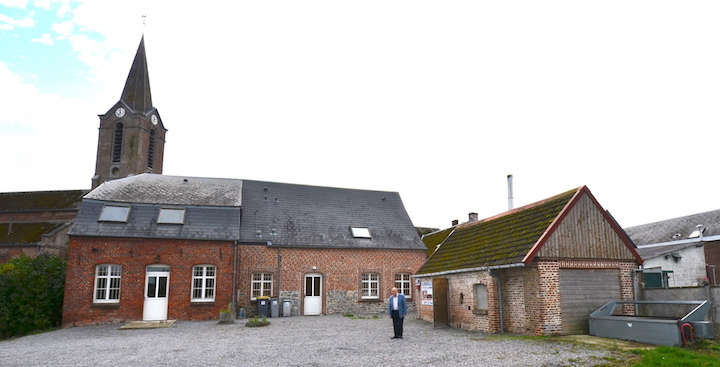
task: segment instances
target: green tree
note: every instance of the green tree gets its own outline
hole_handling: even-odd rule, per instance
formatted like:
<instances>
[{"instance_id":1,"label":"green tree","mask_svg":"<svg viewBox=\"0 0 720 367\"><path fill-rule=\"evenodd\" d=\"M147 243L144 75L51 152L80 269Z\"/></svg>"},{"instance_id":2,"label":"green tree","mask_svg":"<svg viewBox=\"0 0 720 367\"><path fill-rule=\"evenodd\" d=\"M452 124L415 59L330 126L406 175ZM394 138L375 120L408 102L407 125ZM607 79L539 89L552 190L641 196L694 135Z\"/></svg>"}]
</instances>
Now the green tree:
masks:
<instances>
[{"instance_id":1,"label":"green tree","mask_svg":"<svg viewBox=\"0 0 720 367\"><path fill-rule=\"evenodd\" d=\"M38 330L59 326L61 321L66 261L53 255L41 255L35 258L24 256L13 259L0 266L0 336L7 337L26 334Z\"/></svg>"}]
</instances>

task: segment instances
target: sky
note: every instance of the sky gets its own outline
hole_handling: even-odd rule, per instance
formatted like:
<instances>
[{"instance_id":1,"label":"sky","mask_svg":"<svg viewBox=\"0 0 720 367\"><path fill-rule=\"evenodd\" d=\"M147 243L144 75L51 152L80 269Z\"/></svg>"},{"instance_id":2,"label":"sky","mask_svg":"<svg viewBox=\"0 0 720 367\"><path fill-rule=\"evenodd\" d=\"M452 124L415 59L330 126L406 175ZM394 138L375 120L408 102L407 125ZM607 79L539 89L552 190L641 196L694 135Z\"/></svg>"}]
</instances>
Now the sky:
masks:
<instances>
[{"instance_id":1,"label":"sky","mask_svg":"<svg viewBox=\"0 0 720 367\"><path fill-rule=\"evenodd\" d=\"M372 1L217 1L187 2L145 1L0 0L0 192L89 189L94 172L99 118L118 101L141 37L145 38L153 101L167 129L163 175L233 178L399 192L415 226L445 228L455 219L465 222L472 211L484 219L508 210L507 175L513 174L513 202L516 208L585 185L624 228L720 208L720 170L716 171L720 123L720 1Z\"/></svg>"}]
</instances>

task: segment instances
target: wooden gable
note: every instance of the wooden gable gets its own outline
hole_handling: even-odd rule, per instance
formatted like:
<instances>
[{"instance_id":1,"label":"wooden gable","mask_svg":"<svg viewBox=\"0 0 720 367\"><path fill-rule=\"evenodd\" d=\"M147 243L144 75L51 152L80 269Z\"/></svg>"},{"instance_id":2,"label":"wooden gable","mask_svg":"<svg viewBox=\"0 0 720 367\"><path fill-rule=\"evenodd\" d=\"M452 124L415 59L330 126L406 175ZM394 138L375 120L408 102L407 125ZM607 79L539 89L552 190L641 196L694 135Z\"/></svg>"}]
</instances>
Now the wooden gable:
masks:
<instances>
[{"instance_id":1,"label":"wooden gable","mask_svg":"<svg viewBox=\"0 0 720 367\"><path fill-rule=\"evenodd\" d=\"M642 262L629 238L614 220L599 204L587 188L583 187L563 211L542 239L537 244L524 260L526 263L535 257L548 258L635 260Z\"/></svg>"}]
</instances>

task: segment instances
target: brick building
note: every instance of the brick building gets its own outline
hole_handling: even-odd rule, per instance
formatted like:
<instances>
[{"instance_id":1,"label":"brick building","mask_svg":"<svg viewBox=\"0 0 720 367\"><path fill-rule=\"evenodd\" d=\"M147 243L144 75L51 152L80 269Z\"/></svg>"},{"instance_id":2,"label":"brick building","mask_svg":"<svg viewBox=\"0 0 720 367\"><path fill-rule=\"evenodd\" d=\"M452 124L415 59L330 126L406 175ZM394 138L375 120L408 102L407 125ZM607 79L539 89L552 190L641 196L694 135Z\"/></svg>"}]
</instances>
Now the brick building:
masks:
<instances>
[{"instance_id":1,"label":"brick building","mask_svg":"<svg viewBox=\"0 0 720 367\"><path fill-rule=\"evenodd\" d=\"M416 275L421 284L420 317L436 324L446 324L470 330L540 335L588 333L587 316L610 300L632 300L634 296L633 272L642 261L636 252L632 242L609 214L605 212L586 186L547 199L482 220L471 214L470 221L422 237L427 246L435 251Z\"/></svg>"},{"instance_id":2,"label":"brick building","mask_svg":"<svg viewBox=\"0 0 720 367\"><path fill-rule=\"evenodd\" d=\"M70 234L63 320L64 326L117 322L129 320L214 319L222 307L243 308L253 313L257 297L266 296L291 300L293 315L314 315L330 313L370 314L383 312L390 288L397 287L412 299L414 295L411 277L424 262L426 250L408 216L398 193L312 186L245 180L168 176L153 174L143 174L106 182L85 196Z\"/></svg>"},{"instance_id":3,"label":"brick building","mask_svg":"<svg viewBox=\"0 0 720 367\"><path fill-rule=\"evenodd\" d=\"M25 255L32 257L42 254L52 254L62 257L66 257L68 238L67 234L76 215L83 195L87 194L89 190L64 190L60 191L47 191L0 193L0 264L4 263L13 258Z\"/></svg>"}]
</instances>

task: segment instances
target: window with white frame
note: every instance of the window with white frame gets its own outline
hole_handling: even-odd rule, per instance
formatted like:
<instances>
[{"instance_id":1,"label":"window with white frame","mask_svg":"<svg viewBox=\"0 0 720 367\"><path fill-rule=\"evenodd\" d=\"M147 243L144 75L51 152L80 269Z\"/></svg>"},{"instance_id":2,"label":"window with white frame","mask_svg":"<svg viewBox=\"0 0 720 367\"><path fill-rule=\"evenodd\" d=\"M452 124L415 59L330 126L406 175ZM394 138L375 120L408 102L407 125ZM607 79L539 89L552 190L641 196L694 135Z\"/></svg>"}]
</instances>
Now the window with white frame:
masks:
<instances>
[{"instance_id":1,"label":"window with white frame","mask_svg":"<svg viewBox=\"0 0 720 367\"><path fill-rule=\"evenodd\" d=\"M362 282L361 286L362 290L362 299L379 299L379 273L362 273Z\"/></svg>"},{"instance_id":2,"label":"window with white frame","mask_svg":"<svg viewBox=\"0 0 720 367\"><path fill-rule=\"evenodd\" d=\"M487 285L483 284L475 284L474 286L475 306L476 310L488 310L488 296Z\"/></svg>"},{"instance_id":3,"label":"window with white frame","mask_svg":"<svg viewBox=\"0 0 720 367\"><path fill-rule=\"evenodd\" d=\"M273 273L252 273L251 295L251 299L255 299L260 296L270 297L272 294Z\"/></svg>"},{"instance_id":4,"label":"window with white frame","mask_svg":"<svg viewBox=\"0 0 720 367\"><path fill-rule=\"evenodd\" d=\"M119 303L120 297L121 271L121 265L102 264L96 266L94 297L93 301L96 303Z\"/></svg>"},{"instance_id":5,"label":"window with white frame","mask_svg":"<svg viewBox=\"0 0 720 367\"><path fill-rule=\"evenodd\" d=\"M105 205L102 210L98 221L123 222L127 222L130 210L130 206Z\"/></svg>"},{"instance_id":6,"label":"window with white frame","mask_svg":"<svg viewBox=\"0 0 720 367\"><path fill-rule=\"evenodd\" d=\"M192 286L192 292L191 301L196 302L211 302L215 300L216 269L215 265L198 265L193 267Z\"/></svg>"},{"instance_id":7,"label":"window with white frame","mask_svg":"<svg viewBox=\"0 0 720 367\"><path fill-rule=\"evenodd\" d=\"M396 273L395 276L395 288L397 288L399 293L404 295L407 297L411 297L411 280L410 275L412 274L406 273Z\"/></svg>"}]
</instances>

